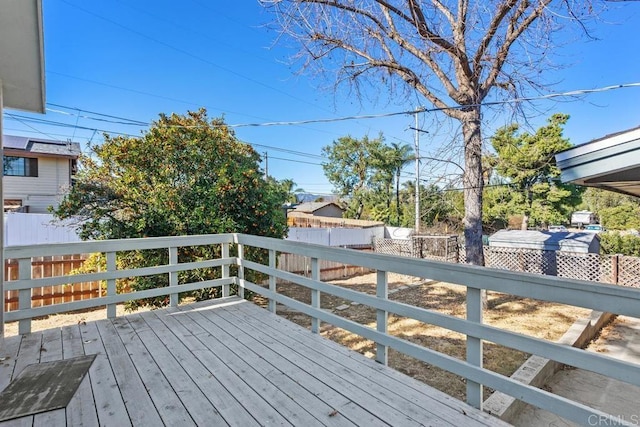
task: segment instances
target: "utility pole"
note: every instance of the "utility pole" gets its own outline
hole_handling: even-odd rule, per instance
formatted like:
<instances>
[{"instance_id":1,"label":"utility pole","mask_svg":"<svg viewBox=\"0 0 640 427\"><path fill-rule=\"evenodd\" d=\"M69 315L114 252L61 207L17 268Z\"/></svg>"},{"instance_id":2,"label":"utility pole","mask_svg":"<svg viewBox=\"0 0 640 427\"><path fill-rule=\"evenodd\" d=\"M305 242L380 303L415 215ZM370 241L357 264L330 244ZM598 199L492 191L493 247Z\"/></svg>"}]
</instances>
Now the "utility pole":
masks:
<instances>
[{"instance_id":1,"label":"utility pole","mask_svg":"<svg viewBox=\"0 0 640 427\"><path fill-rule=\"evenodd\" d=\"M265 172L264 177L266 181L268 178L268 152L266 151L264 152L265 166Z\"/></svg>"},{"instance_id":2,"label":"utility pole","mask_svg":"<svg viewBox=\"0 0 640 427\"><path fill-rule=\"evenodd\" d=\"M419 142L420 144L419 131L418 115L420 107L418 107L414 113L415 125L414 129L415 131L414 137L415 165L415 233L419 235L420 225L420 199L419 195L420 187L419 189L420 176L419 157L420 159L419 150Z\"/></svg>"}]
</instances>

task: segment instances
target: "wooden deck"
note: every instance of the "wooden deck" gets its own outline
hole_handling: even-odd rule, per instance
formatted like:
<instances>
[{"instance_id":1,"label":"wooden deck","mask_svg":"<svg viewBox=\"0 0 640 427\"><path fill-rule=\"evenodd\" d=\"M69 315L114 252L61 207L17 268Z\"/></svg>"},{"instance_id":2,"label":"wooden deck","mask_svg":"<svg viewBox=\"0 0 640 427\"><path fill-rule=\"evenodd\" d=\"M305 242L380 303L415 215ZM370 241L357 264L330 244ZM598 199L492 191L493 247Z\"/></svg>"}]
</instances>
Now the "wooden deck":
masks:
<instances>
[{"instance_id":1,"label":"wooden deck","mask_svg":"<svg viewBox=\"0 0 640 427\"><path fill-rule=\"evenodd\" d=\"M233 297L104 320L7 338L0 349L0 391L27 365L89 354L99 355L67 408L4 422L0 426L78 425L89 426L161 425L176 426L200 425L213 426L294 425L303 426L330 425L395 426L440 425L466 426L502 424L499 420L421 383L308 331L251 303Z\"/></svg>"}]
</instances>

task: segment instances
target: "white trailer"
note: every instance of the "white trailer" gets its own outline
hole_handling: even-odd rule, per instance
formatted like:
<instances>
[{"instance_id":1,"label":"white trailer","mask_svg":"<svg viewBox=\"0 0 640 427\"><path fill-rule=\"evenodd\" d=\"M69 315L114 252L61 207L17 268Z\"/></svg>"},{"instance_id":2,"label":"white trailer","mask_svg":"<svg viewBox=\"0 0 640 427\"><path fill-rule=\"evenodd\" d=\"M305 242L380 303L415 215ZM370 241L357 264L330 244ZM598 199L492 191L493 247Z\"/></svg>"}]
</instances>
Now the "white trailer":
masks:
<instances>
[{"instance_id":1,"label":"white trailer","mask_svg":"<svg viewBox=\"0 0 640 427\"><path fill-rule=\"evenodd\" d=\"M571 219L571 225L576 227L581 228L585 225L596 223L596 219L594 213L590 211L583 210L581 211L577 211L572 214Z\"/></svg>"}]
</instances>

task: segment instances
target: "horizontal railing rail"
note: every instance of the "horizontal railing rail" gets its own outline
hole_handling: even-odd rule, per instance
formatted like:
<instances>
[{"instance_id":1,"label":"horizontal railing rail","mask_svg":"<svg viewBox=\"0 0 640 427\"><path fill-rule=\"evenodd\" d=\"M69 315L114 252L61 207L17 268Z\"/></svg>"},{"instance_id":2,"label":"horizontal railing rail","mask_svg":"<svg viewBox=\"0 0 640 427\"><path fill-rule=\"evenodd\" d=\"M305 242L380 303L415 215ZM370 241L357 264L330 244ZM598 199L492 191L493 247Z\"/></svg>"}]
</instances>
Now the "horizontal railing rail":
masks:
<instances>
[{"instance_id":1,"label":"horizontal railing rail","mask_svg":"<svg viewBox=\"0 0 640 427\"><path fill-rule=\"evenodd\" d=\"M84 308L107 306L107 316L115 316L115 304L135 299L170 295L171 305L177 305L177 293L213 287L223 287L222 296L229 296L229 285L237 285L239 296L243 297L246 290L261 294L269 300L269 310L276 312L276 303L283 304L311 316L311 331L320 332L320 322L326 322L376 342L376 360L386 364L389 347L467 379L467 401L477 407L482 407L482 387L487 386L576 422L583 424L593 416L622 425L619 418L486 369L482 365L482 342L487 341L590 371L640 386L640 366L599 354L497 328L483 323L481 291L487 290L640 318L640 290L563 278L482 268L475 266L362 252L240 234L223 235L167 237L6 248L6 258L19 259L20 273L18 281L5 282L5 289L20 291L20 309L5 315L7 321L20 320L20 333L28 332L30 319L37 316ZM461 285L467 288L467 318L463 319L388 299L387 275L391 272ZM467 359L460 360L387 333L387 318L390 313L448 329L467 336ZM107 271L42 279L31 279L29 265L31 257L79 253L106 253ZM107 285L107 295L99 298L36 308L30 308L30 290L41 286L60 285L82 281L104 281ZM326 283L319 279L319 260L334 261L377 271L376 294L371 295ZM320 309L321 294L329 294L376 309L376 326L370 327ZM169 264L129 269L117 269L115 260L118 252L163 249L169 250ZM169 286L122 294L115 292L115 280L133 277L169 274ZM178 263L177 249L183 246L221 245L220 258ZM281 270L275 264L279 253L291 253L310 258L310 278ZM178 284L178 272L204 268L221 268L221 279ZM291 282L309 289L312 303L308 304L277 293L277 280ZM268 251L268 261L264 264L244 257L249 247ZM264 274L269 280L259 284L248 280L245 272L249 270ZM230 277L230 266L237 266L237 275ZM230 255L230 245L236 245L236 254Z\"/></svg>"},{"instance_id":2,"label":"horizontal railing rail","mask_svg":"<svg viewBox=\"0 0 640 427\"><path fill-rule=\"evenodd\" d=\"M4 314L4 321L19 321L19 334L30 333L32 318L76 310L80 310L107 306L107 317L114 317L116 304L134 300L170 296L171 305L176 306L178 302L178 293L218 287L223 289L222 294L228 297L230 285L235 284L235 279L228 276L229 266L237 264L236 258L228 256L228 246L236 240L234 234L207 235L126 239L9 247L5 248L5 258L18 260L19 269L18 280L4 282L4 291L19 291L18 301L19 309ZM37 257L66 255L80 252L105 254L107 260L107 270L99 272L57 276L37 279L31 278L31 259ZM106 286L106 295L84 300L49 305L35 308L31 307L31 289L49 286L67 285L82 282L104 282ZM119 269L115 266L117 253L146 250L168 250L169 264L137 268ZM158 275L169 274L169 286L159 288L134 291L118 294L116 288L116 280L121 279ZM184 247L206 246L208 245L222 245L221 258L189 262L178 263L177 250ZM190 270L221 267L221 279L209 280L178 284L177 277L178 273Z\"/></svg>"}]
</instances>

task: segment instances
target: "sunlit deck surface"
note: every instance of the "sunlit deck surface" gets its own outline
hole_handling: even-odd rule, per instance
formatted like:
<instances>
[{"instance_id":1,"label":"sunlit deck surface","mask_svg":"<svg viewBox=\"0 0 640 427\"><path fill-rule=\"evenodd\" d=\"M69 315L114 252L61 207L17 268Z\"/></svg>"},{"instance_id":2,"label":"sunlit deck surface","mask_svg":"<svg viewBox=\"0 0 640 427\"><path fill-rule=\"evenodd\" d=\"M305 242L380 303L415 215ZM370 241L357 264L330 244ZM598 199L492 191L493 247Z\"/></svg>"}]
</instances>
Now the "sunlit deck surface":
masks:
<instances>
[{"instance_id":1,"label":"sunlit deck surface","mask_svg":"<svg viewBox=\"0 0 640 427\"><path fill-rule=\"evenodd\" d=\"M302 426L329 425L393 426L436 425L472 426L479 425L502 425L500 421L420 382L310 332L249 302L233 297L81 324L6 338L0 350L0 390L29 364L65 359L87 354L98 355L67 408L4 422L0 425L75 425L213 426L292 425Z\"/></svg>"}]
</instances>

